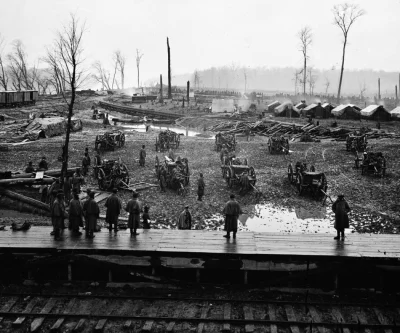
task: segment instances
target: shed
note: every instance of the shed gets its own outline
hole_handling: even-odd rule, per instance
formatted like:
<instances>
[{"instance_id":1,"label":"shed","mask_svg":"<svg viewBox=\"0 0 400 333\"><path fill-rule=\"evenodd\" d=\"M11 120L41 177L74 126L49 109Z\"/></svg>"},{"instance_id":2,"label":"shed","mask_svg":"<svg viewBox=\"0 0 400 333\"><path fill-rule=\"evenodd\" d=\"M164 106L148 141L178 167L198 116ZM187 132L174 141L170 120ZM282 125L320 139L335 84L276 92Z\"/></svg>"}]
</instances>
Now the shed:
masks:
<instances>
[{"instance_id":1,"label":"shed","mask_svg":"<svg viewBox=\"0 0 400 333\"><path fill-rule=\"evenodd\" d=\"M365 119L379 121L390 121L391 119L391 113L387 110L381 105L369 105L369 106L360 111L361 115L362 118Z\"/></svg>"},{"instance_id":2,"label":"shed","mask_svg":"<svg viewBox=\"0 0 400 333\"><path fill-rule=\"evenodd\" d=\"M346 104L348 105L340 105L333 109L331 112L334 117L341 119L353 119L358 120L361 118L360 111L356 109L359 108L351 104Z\"/></svg>"},{"instance_id":3,"label":"shed","mask_svg":"<svg viewBox=\"0 0 400 333\"><path fill-rule=\"evenodd\" d=\"M267 111L270 112L274 112L274 109L282 104L278 101L275 101L267 105Z\"/></svg>"},{"instance_id":4,"label":"shed","mask_svg":"<svg viewBox=\"0 0 400 333\"><path fill-rule=\"evenodd\" d=\"M393 120L400 120L400 106L397 107L390 112L392 119Z\"/></svg>"},{"instance_id":5,"label":"shed","mask_svg":"<svg viewBox=\"0 0 400 333\"><path fill-rule=\"evenodd\" d=\"M330 103L326 103L328 102L324 103L320 106L325 109L324 114L325 117L321 117L324 118L328 118L332 116L331 111L336 107ZM318 114L317 113L316 117L319 118Z\"/></svg>"},{"instance_id":6,"label":"shed","mask_svg":"<svg viewBox=\"0 0 400 333\"><path fill-rule=\"evenodd\" d=\"M277 117L294 117L292 118L299 117L300 115L300 109L299 111L296 107L295 108L291 102L285 102L274 109L274 115Z\"/></svg>"},{"instance_id":7,"label":"shed","mask_svg":"<svg viewBox=\"0 0 400 333\"><path fill-rule=\"evenodd\" d=\"M295 105L295 107L299 110L301 110L307 107L307 103L306 105L305 101L301 101L301 102Z\"/></svg>"},{"instance_id":8,"label":"shed","mask_svg":"<svg viewBox=\"0 0 400 333\"><path fill-rule=\"evenodd\" d=\"M234 112L235 110L234 100L232 99L213 99L212 104L212 112L215 113Z\"/></svg>"},{"instance_id":9,"label":"shed","mask_svg":"<svg viewBox=\"0 0 400 333\"><path fill-rule=\"evenodd\" d=\"M308 106L304 107L301 111L301 114L304 116L310 116L315 117L315 108L319 105L314 103Z\"/></svg>"}]
</instances>

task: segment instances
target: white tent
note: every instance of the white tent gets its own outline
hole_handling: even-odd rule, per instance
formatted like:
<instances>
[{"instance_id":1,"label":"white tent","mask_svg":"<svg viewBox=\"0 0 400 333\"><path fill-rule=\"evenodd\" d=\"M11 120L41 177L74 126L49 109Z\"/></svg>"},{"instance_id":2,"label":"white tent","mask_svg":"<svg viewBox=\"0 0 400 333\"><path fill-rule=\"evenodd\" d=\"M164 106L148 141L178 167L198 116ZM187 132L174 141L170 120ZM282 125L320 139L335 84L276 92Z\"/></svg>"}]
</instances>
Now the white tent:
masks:
<instances>
[{"instance_id":1,"label":"white tent","mask_svg":"<svg viewBox=\"0 0 400 333\"><path fill-rule=\"evenodd\" d=\"M397 107L390 112L392 119L400 120L400 106Z\"/></svg>"}]
</instances>

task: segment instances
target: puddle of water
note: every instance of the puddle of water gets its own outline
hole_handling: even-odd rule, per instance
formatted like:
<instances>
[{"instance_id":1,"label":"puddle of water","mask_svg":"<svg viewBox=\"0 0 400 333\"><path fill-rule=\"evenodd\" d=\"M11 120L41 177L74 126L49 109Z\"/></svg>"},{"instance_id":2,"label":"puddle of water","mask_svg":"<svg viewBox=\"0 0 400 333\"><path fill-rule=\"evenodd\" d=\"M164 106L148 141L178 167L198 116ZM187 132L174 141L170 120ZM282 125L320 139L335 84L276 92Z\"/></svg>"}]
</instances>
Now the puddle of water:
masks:
<instances>
[{"instance_id":1,"label":"puddle of water","mask_svg":"<svg viewBox=\"0 0 400 333\"><path fill-rule=\"evenodd\" d=\"M239 218L239 222L238 229L242 231L267 232L298 233L328 233L333 234L337 231L333 228L334 223L334 216L329 207L313 207L313 209L308 209L301 207L297 207L290 209L269 204L259 204L251 207L247 214L242 214ZM210 225L210 229L215 229L214 223L206 223L212 221L219 225L215 228L222 231L223 227L220 221L223 220L223 216L218 214L213 216L205 223ZM351 232L352 227L346 231Z\"/></svg>"}]
</instances>

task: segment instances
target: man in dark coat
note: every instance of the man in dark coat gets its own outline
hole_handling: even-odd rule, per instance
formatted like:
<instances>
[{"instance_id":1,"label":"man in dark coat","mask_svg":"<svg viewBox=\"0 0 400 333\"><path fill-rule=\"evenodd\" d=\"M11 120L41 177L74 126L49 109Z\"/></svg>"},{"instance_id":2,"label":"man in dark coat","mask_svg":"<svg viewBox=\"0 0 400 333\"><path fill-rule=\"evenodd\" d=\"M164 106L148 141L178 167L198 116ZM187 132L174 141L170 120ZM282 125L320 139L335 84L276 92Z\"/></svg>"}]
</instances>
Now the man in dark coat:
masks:
<instances>
[{"instance_id":1,"label":"man in dark coat","mask_svg":"<svg viewBox=\"0 0 400 333\"><path fill-rule=\"evenodd\" d=\"M200 176L198 180L198 193L197 191L198 197L198 201L202 201L202 197L204 196L205 184L202 173L200 173Z\"/></svg>"},{"instance_id":2,"label":"man in dark coat","mask_svg":"<svg viewBox=\"0 0 400 333\"><path fill-rule=\"evenodd\" d=\"M78 235L83 234L79 231L79 227L83 225L82 221L83 215L83 209L78 194L75 190L73 194L73 198L70 202L69 207L69 230L70 228L74 234Z\"/></svg>"},{"instance_id":3,"label":"man in dark coat","mask_svg":"<svg viewBox=\"0 0 400 333\"><path fill-rule=\"evenodd\" d=\"M145 145L142 145L142 149L140 151L139 161L139 165L144 167L145 165L145 160L146 156Z\"/></svg>"},{"instance_id":4,"label":"man in dark coat","mask_svg":"<svg viewBox=\"0 0 400 333\"><path fill-rule=\"evenodd\" d=\"M38 167L40 171L43 171L48 170L48 164L46 160L46 158L47 157L43 156L41 161L39 163Z\"/></svg>"},{"instance_id":5,"label":"man in dark coat","mask_svg":"<svg viewBox=\"0 0 400 333\"><path fill-rule=\"evenodd\" d=\"M117 232L118 230L118 217L120 214L122 208L122 204L120 199L118 198L117 193L118 192L117 188L113 188L113 194L109 197L108 197L106 201L105 206L107 208L106 215L106 223L107 221L109 225L109 229L110 233L112 231L112 227L114 224L114 231Z\"/></svg>"},{"instance_id":6,"label":"man in dark coat","mask_svg":"<svg viewBox=\"0 0 400 333\"><path fill-rule=\"evenodd\" d=\"M33 165L31 160L28 164L28 165L25 170L25 173L30 173L34 172L34 170Z\"/></svg>"},{"instance_id":7,"label":"man in dark coat","mask_svg":"<svg viewBox=\"0 0 400 333\"><path fill-rule=\"evenodd\" d=\"M236 238L236 236L238 225L238 219L239 215L243 213L238 202L235 200L235 196L231 193L230 198L230 199L226 204L223 210L223 214L225 215L225 229L228 233L222 237L224 237L229 239L230 237L230 232L233 232L233 238Z\"/></svg>"},{"instance_id":8,"label":"man in dark coat","mask_svg":"<svg viewBox=\"0 0 400 333\"><path fill-rule=\"evenodd\" d=\"M85 184L84 183L84 179L80 172L80 169L78 168L77 167L76 171L73 176L72 181L72 186L73 190L76 190L78 194L81 192L81 185Z\"/></svg>"},{"instance_id":9,"label":"man in dark coat","mask_svg":"<svg viewBox=\"0 0 400 333\"><path fill-rule=\"evenodd\" d=\"M94 158L94 165L93 172L94 170L94 176L97 180L98 172L98 168L94 166L100 166L101 166L101 162L102 163L100 154L97 150L97 153Z\"/></svg>"},{"instance_id":10,"label":"man in dark coat","mask_svg":"<svg viewBox=\"0 0 400 333\"><path fill-rule=\"evenodd\" d=\"M190 230L192 226L192 218L191 214L189 210L189 206L185 206L185 210L179 215L178 222L178 229L183 230Z\"/></svg>"},{"instance_id":11,"label":"man in dark coat","mask_svg":"<svg viewBox=\"0 0 400 333\"><path fill-rule=\"evenodd\" d=\"M54 239L57 240L61 240L60 236L60 232L63 226L64 222L64 215L65 211L64 202L64 195L62 190L60 190L57 194L56 198L51 207L51 216L52 220L53 230Z\"/></svg>"},{"instance_id":12,"label":"man in dark coat","mask_svg":"<svg viewBox=\"0 0 400 333\"><path fill-rule=\"evenodd\" d=\"M83 208L85 219L86 229L85 227L86 233L86 237L89 238L94 238L93 232L96 230L97 222L100 212L99 207L95 200L94 199L94 192L89 192L89 199L84 203Z\"/></svg>"},{"instance_id":13,"label":"man in dark coat","mask_svg":"<svg viewBox=\"0 0 400 333\"><path fill-rule=\"evenodd\" d=\"M50 205L51 206L52 206L56 198L58 193L61 188L60 179L58 178L57 177L50 187L49 191L48 192L48 197L49 195L48 201Z\"/></svg>"},{"instance_id":14,"label":"man in dark coat","mask_svg":"<svg viewBox=\"0 0 400 333\"><path fill-rule=\"evenodd\" d=\"M71 188L72 190L71 184L71 180L69 176L67 175L64 179L64 184L63 184L65 200L68 205L71 199Z\"/></svg>"},{"instance_id":15,"label":"man in dark coat","mask_svg":"<svg viewBox=\"0 0 400 333\"><path fill-rule=\"evenodd\" d=\"M335 220L334 227L337 231L337 236L333 239L338 240L339 240L341 235L341 239L344 240L345 236L344 235L344 230L345 228L349 228L349 223L348 212L351 210L348 204L345 200L344 195L340 194L332 206L332 210L335 214Z\"/></svg>"},{"instance_id":16,"label":"man in dark coat","mask_svg":"<svg viewBox=\"0 0 400 333\"><path fill-rule=\"evenodd\" d=\"M142 208L141 203L138 199L138 193L134 192L133 193L133 199L129 200L125 209L129 214L128 225L129 226L131 235L138 235L137 230L139 228L140 218L140 213L142 212Z\"/></svg>"},{"instance_id":17,"label":"man in dark coat","mask_svg":"<svg viewBox=\"0 0 400 333\"><path fill-rule=\"evenodd\" d=\"M83 176L86 176L88 172L88 169L90 165L90 159L87 152L86 154L85 152L85 155L83 159L82 160L82 172Z\"/></svg>"}]
</instances>

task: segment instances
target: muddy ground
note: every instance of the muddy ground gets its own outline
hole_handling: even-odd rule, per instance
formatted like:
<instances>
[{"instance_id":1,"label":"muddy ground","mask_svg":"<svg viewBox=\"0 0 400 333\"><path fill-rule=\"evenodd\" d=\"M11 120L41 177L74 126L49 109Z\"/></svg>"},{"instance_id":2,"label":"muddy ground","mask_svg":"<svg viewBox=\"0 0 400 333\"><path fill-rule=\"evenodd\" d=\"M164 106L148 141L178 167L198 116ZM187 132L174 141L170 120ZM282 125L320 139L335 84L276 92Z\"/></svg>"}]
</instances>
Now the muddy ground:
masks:
<instances>
[{"instance_id":1,"label":"muddy ground","mask_svg":"<svg viewBox=\"0 0 400 333\"><path fill-rule=\"evenodd\" d=\"M398 192L400 188L400 170L399 143L390 139L375 139L369 141L374 151L381 151L387 156L388 166L387 177L382 179L371 176L362 176L359 170L354 169L354 155L345 151L345 143L331 140L323 140L317 143L305 143L295 142L290 145L291 154L287 155L271 155L267 152L266 137L253 136L249 142L243 137L238 138L237 157L247 157L250 165L255 168L257 177L257 187L264 195L258 198L255 192L239 195L239 188L230 189L222 178L219 155L214 149L214 140L200 137L182 137L180 146L175 154L189 159L190 173L190 191L186 197L178 196L172 189L163 194L158 188L147 189L141 192L140 200L150 207L150 214L154 228L174 228L179 214L185 205L189 205L195 221L194 228L201 229L218 229L222 223L218 218L209 220L213 215L221 212L231 193L235 193L244 211L250 214L254 214L254 204L265 202L274 204L278 207L303 207L311 210L320 208L322 204L307 196L299 196L294 186L290 185L287 176L287 164L302 161L315 165L316 170L325 172L328 180L328 193L334 200L339 193L344 193L352 209L352 227L359 232L378 232L395 233L400 232L400 208ZM157 184L154 169L154 163L157 155L162 161L164 154L155 152L154 146L158 131L153 130L145 134L119 128L126 131L126 143L124 147L104 153L102 157L108 159L121 159L128 167L132 183L144 182ZM51 168L58 168L62 165L56 160L61 151L63 137L60 136L14 146L7 152L3 152L0 161L0 170L22 171L31 159L36 166L42 156L46 156ZM95 135L106 132L101 120L91 120L91 111L87 108L77 112L76 116L83 119L83 131L72 134L70 146L70 166L80 166L84 150L88 146L91 158L95 155L94 147ZM200 172L204 174L206 185L206 193L203 202L197 201L197 179ZM143 169L138 163L139 151L142 145L146 146L147 156L146 165ZM204 123L210 124L210 119L205 121L200 119L197 123L194 119L188 121L192 127L201 127ZM98 189L95 179L90 175L86 180L88 188ZM125 205L130 198L130 192L119 191L119 194ZM387 127L389 132L399 129L400 124L392 123ZM104 201L99 205L104 214ZM110 113L119 117L123 116L115 113ZM329 199L327 203L328 211L330 204ZM0 217L4 222L7 217ZM44 219L46 225L49 221Z\"/></svg>"}]
</instances>

